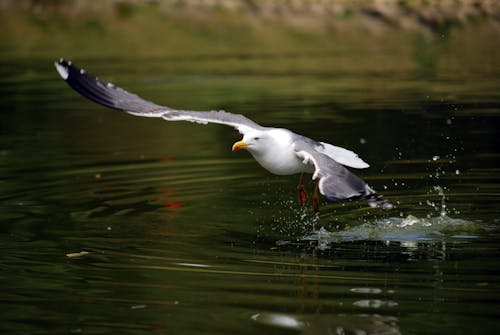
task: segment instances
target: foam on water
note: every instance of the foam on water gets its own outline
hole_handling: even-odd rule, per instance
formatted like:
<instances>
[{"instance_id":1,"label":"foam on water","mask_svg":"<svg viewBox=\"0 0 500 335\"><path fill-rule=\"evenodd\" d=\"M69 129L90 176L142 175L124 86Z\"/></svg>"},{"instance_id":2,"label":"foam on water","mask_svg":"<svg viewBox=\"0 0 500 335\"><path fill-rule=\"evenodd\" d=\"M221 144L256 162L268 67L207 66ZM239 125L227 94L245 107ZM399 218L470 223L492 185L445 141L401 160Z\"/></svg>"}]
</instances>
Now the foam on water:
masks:
<instances>
[{"instance_id":1,"label":"foam on water","mask_svg":"<svg viewBox=\"0 0 500 335\"><path fill-rule=\"evenodd\" d=\"M478 237L479 228L477 223L463 219L451 217L447 211L447 207L445 202L446 198L442 187L437 186L432 189L442 198L440 204L428 201L434 212L423 217L419 217L409 214L405 216L401 213L399 217L393 217L371 220L355 226L351 226L337 231L330 231L323 227L316 229L302 237L298 238L298 242L314 242L318 249L329 249L333 243L360 241L372 241L399 242L404 244L427 241L438 241L451 238L456 239L470 239Z\"/></svg>"},{"instance_id":2,"label":"foam on water","mask_svg":"<svg viewBox=\"0 0 500 335\"><path fill-rule=\"evenodd\" d=\"M409 214L406 218L393 217L377 220L375 222L365 223L339 231L329 231L322 227L303 237L298 240L302 242L316 242L319 249L327 249L334 243L371 240L372 241L397 242L406 243L443 240L447 238L464 239L469 239L478 237L476 234L477 228L474 222L460 219L452 218L446 215L428 218L419 218Z\"/></svg>"}]
</instances>

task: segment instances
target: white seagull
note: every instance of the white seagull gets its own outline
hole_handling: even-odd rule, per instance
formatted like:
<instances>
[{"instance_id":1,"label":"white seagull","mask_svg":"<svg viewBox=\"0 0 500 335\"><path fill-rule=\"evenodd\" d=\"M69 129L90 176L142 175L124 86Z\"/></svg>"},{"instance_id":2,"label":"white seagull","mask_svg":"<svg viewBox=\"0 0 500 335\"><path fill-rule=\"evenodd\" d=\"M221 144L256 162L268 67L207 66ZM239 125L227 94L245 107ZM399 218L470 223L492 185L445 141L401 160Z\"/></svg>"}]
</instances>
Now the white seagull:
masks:
<instances>
[{"instance_id":1,"label":"white seagull","mask_svg":"<svg viewBox=\"0 0 500 335\"><path fill-rule=\"evenodd\" d=\"M100 80L87 72L73 65L71 61L61 59L54 64L58 72L68 85L85 97L95 102L111 108L123 111L136 116L161 118L168 121L189 121L202 124L213 123L227 125L233 127L243 135L243 139L232 146L233 151L244 149L248 151L261 166L273 174L280 175L300 174L300 180L297 189L299 202L301 206L307 201L308 197L302 182L304 172L312 174L312 179L316 181L313 198L313 207L315 211L319 211L319 199L318 190L330 202L336 202L349 199L357 199L366 200L371 207L379 207L390 210L393 206L379 195L361 179L344 167L365 168L370 166L350 150L322 142L316 141L283 128L265 127L258 124L242 115L229 113L224 111L197 111L179 110L153 103L116 86L111 83Z\"/></svg>"}]
</instances>

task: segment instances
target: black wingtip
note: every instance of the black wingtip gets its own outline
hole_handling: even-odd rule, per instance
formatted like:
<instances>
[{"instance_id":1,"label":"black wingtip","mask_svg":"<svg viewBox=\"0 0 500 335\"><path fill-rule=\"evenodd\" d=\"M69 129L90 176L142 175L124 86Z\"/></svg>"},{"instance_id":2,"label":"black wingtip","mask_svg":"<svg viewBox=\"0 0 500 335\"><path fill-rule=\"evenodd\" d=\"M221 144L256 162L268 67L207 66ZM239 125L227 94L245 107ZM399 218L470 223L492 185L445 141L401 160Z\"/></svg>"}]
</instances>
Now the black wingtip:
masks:
<instances>
[{"instance_id":1,"label":"black wingtip","mask_svg":"<svg viewBox=\"0 0 500 335\"><path fill-rule=\"evenodd\" d=\"M134 94L128 92L108 82L100 80L95 76L76 66L69 61L62 58L53 64L59 74L71 88L83 96L90 100L107 107L132 113L144 114L163 107L145 100Z\"/></svg>"},{"instance_id":2,"label":"black wingtip","mask_svg":"<svg viewBox=\"0 0 500 335\"><path fill-rule=\"evenodd\" d=\"M68 81L68 78L74 77L77 73L83 74L86 72L82 69L80 69L75 66L74 66L72 62L63 58L60 58L59 61L54 62L54 65L57 71L62 78L66 81Z\"/></svg>"},{"instance_id":3,"label":"black wingtip","mask_svg":"<svg viewBox=\"0 0 500 335\"><path fill-rule=\"evenodd\" d=\"M394 205L390 203L381 196L376 193L372 193L364 198L368 203L370 207L375 208L381 208L385 210L390 210L394 208Z\"/></svg>"},{"instance_id":4,"label":"black wingtip","mask_svg":"<svg viewBox=\"0 0 500 335\"><path fill-rule=\"evenodd\" d=\"M65 81L72 88L83 96L95 102L112 108L116 108L113 99L113 93L108 90L115 85L101 81L96 77L77 67L71 61L61 58L53 64L59 74Z\"/></svg>"},{"instance_id":5,"label":"black wingtip","mask_svg":"<svg viewBox=\"0 0 500 335\"><path fill-rule=\"evenodd\" d=\"M54 62L54 65L57 71L61 77L65 80L67 80L69 76L69 68L71 65L71 61L67 61L62 58L58 61Z\"/></svg>"}]
</instances>

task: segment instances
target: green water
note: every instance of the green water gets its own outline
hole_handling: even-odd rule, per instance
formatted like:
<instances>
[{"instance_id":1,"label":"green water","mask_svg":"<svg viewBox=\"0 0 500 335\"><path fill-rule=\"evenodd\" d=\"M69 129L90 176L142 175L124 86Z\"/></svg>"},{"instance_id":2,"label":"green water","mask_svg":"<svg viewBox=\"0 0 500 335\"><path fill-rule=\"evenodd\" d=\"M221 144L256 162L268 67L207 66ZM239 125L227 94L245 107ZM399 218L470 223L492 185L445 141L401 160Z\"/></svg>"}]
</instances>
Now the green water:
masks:
<instances>
[{"instance_id":1,"label":"green water","mask_svg":"<svg viewBox=\"0 0 500 335\"><path fill-rule=\"evenodd\" d=\"M0 331L5 334L361 334L446 334L495 333L500 315L499 178L500 69L495 62L472 62L470 67L456 66L454 54L464 56L457 50L441 50L430 44L425 52L391 65L396 49L371 59L364 51L196 54L191 56L144 58L112 57L73 59L79 66L155 102L186 109L221 109L244 114L262 124L286 127L299 133L354 150L372 167L356 172L397 207L390 211L371 209L363 203L323 204L320 216L296 204L296 177L273 177L257 165L246 152L232 153L230 145L241 137L233 129L217 125L200 125L135 117L95 105L73 92L56 74L52 62L61 57L5 58L0 61L0 285Z\"/></svg>"}]
</instances>

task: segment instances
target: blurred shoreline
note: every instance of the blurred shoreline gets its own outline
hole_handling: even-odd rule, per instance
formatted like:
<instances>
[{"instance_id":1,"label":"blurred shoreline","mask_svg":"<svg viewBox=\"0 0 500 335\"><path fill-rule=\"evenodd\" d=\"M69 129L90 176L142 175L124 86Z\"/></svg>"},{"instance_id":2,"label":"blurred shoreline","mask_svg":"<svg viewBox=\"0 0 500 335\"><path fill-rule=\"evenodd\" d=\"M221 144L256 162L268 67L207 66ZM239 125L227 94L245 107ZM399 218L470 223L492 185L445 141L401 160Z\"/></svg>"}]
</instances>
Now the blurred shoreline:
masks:
<instances>
[{"instance_id":1,"label":"blurred shoreline","mask_svg":"<svg viewBox=\"0 0 500 335\"><path fill-rule=\"evenodd\" d=\"M0 0L0 9L29 11L34 15L45 15L49 13L57 13L70 19L76 15L117 15L123 17L131 16L142 6L152 7L167 15L183 15L185 19L197 20L213 16L221 19L225 16L242 18L265 23L279 23L310 30L318 29L322 30L326 29L331 30L357 27L364 31L376 33L397 29L416 30L433 33L443 31L458 26L463 26L487 21L495 25L500 29L500 2L493 0L329 0L173 0L168 1L152 0L116 0L98 1L76 0Z\"/></svg>"},{"instance_id":2,"label":"blurred shoreline","mask_svg":"<svg viewBox=\"0 0 500 335\"><path fill-rule=\"evenodd\" d=\"M416 38L430 41L450 38L461 34L464 46L481 50L490 48L497 49L500 42L500 1L490 0L357 0L177 0L164 1L128 0L89 1L81 0L0 0L0 53L4 56L21 56L48 55L56 50L62 54L96 55L100 52L151 55L204 53L269 51L278 52L293 50L330 50L339 48L374 49L399 47L401 41Z\"/></svg>"}]
</instances>

